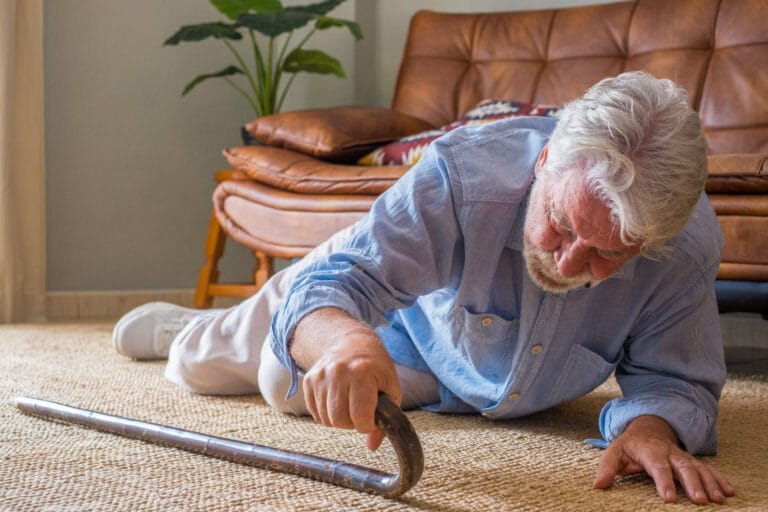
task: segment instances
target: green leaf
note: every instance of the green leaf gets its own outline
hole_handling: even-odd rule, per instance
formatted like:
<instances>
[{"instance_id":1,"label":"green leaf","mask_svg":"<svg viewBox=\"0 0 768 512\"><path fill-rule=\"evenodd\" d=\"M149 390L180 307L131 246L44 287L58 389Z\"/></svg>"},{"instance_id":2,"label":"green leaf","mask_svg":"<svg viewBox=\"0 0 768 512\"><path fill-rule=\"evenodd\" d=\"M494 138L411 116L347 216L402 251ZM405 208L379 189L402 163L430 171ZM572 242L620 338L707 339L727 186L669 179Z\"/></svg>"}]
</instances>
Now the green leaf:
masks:
<instances>
[{"instance_id":1,"label":"green leaf","mask_svg":"<svg viewBox=\"0 0 768 512\"><path fill-rule=\"evenodd\" d=\"M231 65L226 68L218 72L200 75L187 84L182 93L182 96L186 95L189 92L200 83L208 79L222 77L237 74L243 74L242 70L236 66Z\"/></svg>"},{"instance_id":2,"label":"green leaf","mask_svg":"<svg viewBox=\"0 0 768 512\"><path fill-rule=\"evenodd\" d=\"M345 76L341 63L333 57L319 50L310 50L296 49L289 54L282 68L287 72L291 73L304 72L323 74L332 74L342 78Z\"/></svg>"},{"instance_id":3,"label":"green leaf","mask_svg":"<svg viewBox=\"0 0 768 512\"><path fill-rule=\"evenodd\" d=\"M285 11L300 11L312 14L316 16L322 16L334 9L347 0L326 0L313 4L302 6L286 7Z\"/></svg>"},{"instance_id":4,"label":"green leaf","mask_svg":"<svg viewBox=\"0 0 768 512\"><path fill-rule=\"evenodd\" d=\"M317 16L313 13L299 10L290 10L286 9L277 13L249 13L240 15L237 21L241 25L257 31L269 37L275 37L281 34L292 31L305 25Z\"/></svg>"},{"instance_id":5,"label":"green leaf","mask_svg":"<svg viewBox=\"0 0 768 512\"><path fill-rule=\"evenodd\" d=\"M183 26L172 36L164 42L164 45L176 45L181 42L188 41L200 41L212 37L219 39L227 39L238 40L243 37L236 29L237 26L220 22L215 22L211 23L206 23Z\"/></svg>"},{"instance_id":6,"label":"green leaf","mask_svg":"<svg viewBox=\"0 0 768 512\"><path fill-rule=\"evenodd\" d=\"M268 13L273 13L281 11L283 7L280 0L210 0L211 4L220 12L232 20L236 20L238 16L247 12L252 11Z\"/></svg>"},{"instance_id":7,"label":"green leaf","mask_svg":"<svg viewBox=\"0 0 768 512\"><path fill-rule=\"evenodd\" d=\"M363 39L363 33L358 23L331 17L322 17L317 20L316 24L317 30L323 30L334 27L341 27L346 26L357 41Z\"/></svg>"},{"instance_id":8,"label":"green leaf","mask_svg":"<svg viewBox=\"0 0 768 512\"><path fill-rule=\"evenodd\" d=\"M269 13L265 12L241 14L237 19L238 23L249 28L257 31L269 37L275 37L281 34L295 30L302 27L311 21L325 14L347 0L327 0L306 6L299 6L287 7L278 12Z\"/></svg>"}]
</instances>

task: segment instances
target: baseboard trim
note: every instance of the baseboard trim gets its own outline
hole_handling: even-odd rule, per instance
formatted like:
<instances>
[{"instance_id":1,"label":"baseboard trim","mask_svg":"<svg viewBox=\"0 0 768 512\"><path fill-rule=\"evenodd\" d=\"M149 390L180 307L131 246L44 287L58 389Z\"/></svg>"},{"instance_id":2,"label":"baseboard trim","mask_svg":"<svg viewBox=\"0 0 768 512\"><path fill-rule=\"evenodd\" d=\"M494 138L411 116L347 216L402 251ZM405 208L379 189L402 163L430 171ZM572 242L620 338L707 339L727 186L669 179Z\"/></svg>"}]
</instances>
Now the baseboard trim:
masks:
<instances>
[{"instance_id":1,"label":"baseboard trim","mask_svg":"<svg viewBox=\"0 0 768 512\"><path fill-rule=\"evenodd\" d=\"M759 348L768 350L768 320L763 319L760 314L738 313L726 313L720 315L721 330L723 338L723 344L727 347L746 347Z\"/></svg>"},{"instance_id":2,"label":"baseboard trim","mask_svg":"<svg viewBox=\"0 0 768 512\"><path fill-rule=\"evenodd\" d=\"M177 289L175 290L124 290L102 291L73 291L47 292L45 297L46 311L46 316L49 321L58 321L92 319L116 319L132 309L147 302L160 301L168 302L188 307L193 307L194 289Z\"/></svg>"}]
</instances>

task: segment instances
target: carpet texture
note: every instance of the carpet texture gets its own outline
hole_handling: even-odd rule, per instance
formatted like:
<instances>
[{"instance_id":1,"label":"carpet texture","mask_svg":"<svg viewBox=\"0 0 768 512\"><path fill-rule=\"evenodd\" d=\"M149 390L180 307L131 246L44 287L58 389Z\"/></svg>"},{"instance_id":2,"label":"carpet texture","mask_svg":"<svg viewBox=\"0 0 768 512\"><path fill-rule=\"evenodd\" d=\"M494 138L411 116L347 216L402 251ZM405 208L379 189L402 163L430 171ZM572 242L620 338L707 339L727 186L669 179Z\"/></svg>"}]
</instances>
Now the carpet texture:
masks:
<instances>
[{"instance_id":1,"label":"carpet texture","mask_svg":"<svg viewBox=\"0 0 768 512\"><path fill-rule=\"evenodd\" d=\"M181 391L163 379L163 362L137 363L117 355L111 347L111 323L0 326L0 511L147 511L247 511L327 510L340 511L567 511L582 512L609 511L701 510L681 496L679 504L663 505L647 476L622 478L608 491L593 490L590 485L601 451L582 443L585 438L598 436L596 421L603 403L619 392L613 380L583 398L542 413L513 421L493 422L479 416L453 416L422 412L407 413L422 441L426 461L423 479L399 500L389 500L293 476L253 468L22 414L8 403L13 396L24 395L269 446L304 452L395 472L394 451L386 443L376 454L366 451L363 436L314 424L310 419L290 417L271 410L259 396L227 397L201 397ZM720 454L707 460L724 471L739 492L720 509L731 511L768 511L768 380L765 375L731 374L720 405Z\"/></svg>"}]
</instances>

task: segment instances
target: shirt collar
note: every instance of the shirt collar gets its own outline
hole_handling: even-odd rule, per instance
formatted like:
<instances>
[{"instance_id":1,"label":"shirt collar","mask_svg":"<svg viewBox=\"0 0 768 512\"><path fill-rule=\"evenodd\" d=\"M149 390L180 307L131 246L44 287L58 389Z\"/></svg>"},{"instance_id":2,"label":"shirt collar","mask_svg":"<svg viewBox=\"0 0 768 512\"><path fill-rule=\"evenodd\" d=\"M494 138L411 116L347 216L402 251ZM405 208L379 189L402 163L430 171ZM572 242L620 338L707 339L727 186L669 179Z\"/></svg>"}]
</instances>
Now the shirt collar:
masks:
<instances>
[{"instance_id":1,"label":"shirt collar","mask_svg":"<svg viewBox=\"0 0 768 512\"><path fill-rule=\"evenodd\" d=\"M523 241L525 221L532 184L531 184L521 200L507 240L506 246L522 252L524 246Z\"/></svg>"}]
</instances>

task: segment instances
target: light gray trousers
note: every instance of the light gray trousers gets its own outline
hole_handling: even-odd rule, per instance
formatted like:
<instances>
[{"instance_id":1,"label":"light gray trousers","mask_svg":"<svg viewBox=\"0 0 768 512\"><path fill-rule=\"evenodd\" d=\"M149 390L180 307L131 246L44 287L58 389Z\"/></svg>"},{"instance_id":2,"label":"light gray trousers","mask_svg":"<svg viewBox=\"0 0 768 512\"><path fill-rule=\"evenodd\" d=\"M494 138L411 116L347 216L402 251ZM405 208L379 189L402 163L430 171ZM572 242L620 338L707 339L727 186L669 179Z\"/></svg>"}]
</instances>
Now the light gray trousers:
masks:
<instances>
[{"instance_id":1,"label":"light gray trousers","mask_svg":"<svg viewBox=\"0 0 768 512\"><path fill-rule=\"evenodd\" d=\"M252 297L229 309L202 310L173 340L165 373L166 378L185 389L199 394L229 395L260 393L271 406L283 412L301 415L309 415L304 399L301 382L298 393L289 399L285 397L290 386L290 372L281 365L272 351L269 339L271 318L283 300L297 274L310 261L335 251L354 230L354 225L336 234L301 260L276 274ZM409 409L439 401L438 384L434 375L395 364L403 392L402 408Z\"/></svg>"}]
</instances>

